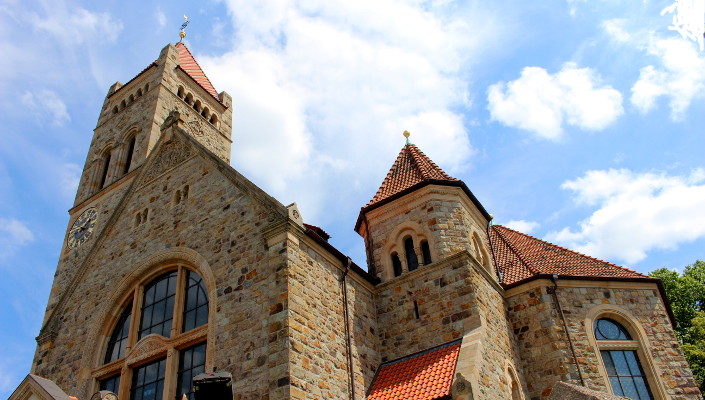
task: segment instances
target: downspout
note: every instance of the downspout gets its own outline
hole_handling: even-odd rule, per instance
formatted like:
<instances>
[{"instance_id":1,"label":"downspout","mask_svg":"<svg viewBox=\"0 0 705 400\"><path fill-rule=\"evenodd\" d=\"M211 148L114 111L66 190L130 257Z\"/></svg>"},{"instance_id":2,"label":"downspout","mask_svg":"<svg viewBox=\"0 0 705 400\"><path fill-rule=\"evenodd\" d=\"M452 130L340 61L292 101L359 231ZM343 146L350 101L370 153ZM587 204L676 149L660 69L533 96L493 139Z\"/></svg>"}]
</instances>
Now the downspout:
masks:
<instances>
[{"instance_id":1,"label":"downspout","mask_svg":"<svg viewBox=\"0 0 705 400\"><path fill-rule=\"evenodd\" d=\"M582 386L585 387L585 383L577 358L574 346L571 337L564 314L557 295L558 283L558 275L553 273L552 278L554 285L552 293L553 294L553 298L559 312L569 344L569 345L579 377Z\"/></svg>"},{"instance_id":2,"label":"downspout","mask_svg":"<svg viewBox=\"0 0 705 400\"><path fill-rule=\"evenodd\" d=\"M346 278L353 262L350 257L347 257L347 261L344 273L341 279L342 285L344 308L345 328L347 356L348 360L348 381L350 397L351 400L355 400L354 378L353 371L353 363L351 346L351 342L349 322L349 315L347 295L347 287Z\"/></svg>"}]
</instances>

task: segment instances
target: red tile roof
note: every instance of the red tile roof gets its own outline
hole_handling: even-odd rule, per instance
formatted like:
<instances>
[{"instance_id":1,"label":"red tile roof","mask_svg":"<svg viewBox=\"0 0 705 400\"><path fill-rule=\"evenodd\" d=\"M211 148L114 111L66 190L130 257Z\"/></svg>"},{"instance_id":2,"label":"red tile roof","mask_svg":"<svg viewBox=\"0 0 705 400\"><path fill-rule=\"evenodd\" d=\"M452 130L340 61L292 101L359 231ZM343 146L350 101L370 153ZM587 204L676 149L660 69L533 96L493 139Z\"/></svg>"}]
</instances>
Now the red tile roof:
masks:
<instances>
[{"instance_id":1,"label":"red tile roof","mask_svg":"<svg viewBox=\"0 0 705 400\"><path fill-rule=\"evenodd\" d=\"M582 254L536 238L500 225L493 225L490 230L491 240L494 253L499 270L502 275L502 284L510 285L539 274L546 274L564 276L639 278L650 278L650 277L632 270Z\"/></svg>"},{"instance_id":2,"label":"red tile roof","mask_svg":"<svg viewBox=\"0 0 705 400\"><path fill-rule=\"evenodd\" d=\"M436 180L443 180L457 182L461 181L448 175L413 144L407 144L402 149L387 175L385 179L375 195L365 207L381 202L415 185L425 181Z\"/></svg>"},{"instance_id":3,"label":"red tile roof","mask_svg":"<svg viewBox=\"0 0 705 400\"><path fill-rule=\"evenodd\" d=\"M321 228L317 226L305 223L304 222L304 226L308 229L312 231L326 241L327 241L332 237L326 231Z\"/></svg>"},{"instance_id":4,"label":"red tile roof","mask_svg":"<svg viewBox=\"0 0 705 400\"><path fill-rule=\"evenodd\" d=\"M216 99L219 100L217 91L216 90L195 59L184 43L180 42L175 46L179 51L179 67Z\"/></svg>"},{"instance_id":5,"label":"red tile roof","mask_svg":"<svg viewBox=\"0 0 705 400\"><path fill-rule=\"evenodd\" d=\"M461 341L455 341L402 359L382 364L367 396L367 400L428 400L450 398L451 386L461 345Z\"/></svg>"}]
</instances>

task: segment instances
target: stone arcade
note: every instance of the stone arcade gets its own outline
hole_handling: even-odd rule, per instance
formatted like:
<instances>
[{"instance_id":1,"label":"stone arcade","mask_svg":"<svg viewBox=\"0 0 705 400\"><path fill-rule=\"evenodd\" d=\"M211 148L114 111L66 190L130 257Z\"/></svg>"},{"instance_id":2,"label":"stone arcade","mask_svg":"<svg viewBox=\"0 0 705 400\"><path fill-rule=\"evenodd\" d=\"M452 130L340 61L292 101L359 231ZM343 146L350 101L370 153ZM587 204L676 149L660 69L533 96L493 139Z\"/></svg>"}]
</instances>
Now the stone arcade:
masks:
<instances>
[{"instance_id":1,"label":"stone arcade","mask_svg":"<svg viewBox=\"0 0 705 400\"><path fill-rule=\"evenodd\" d=\"M120 400L193 398L190 378L201 372L222 371L232 373L234 399L540 399L554 397L622 394L643 399L695 399L702 398L672 330L673 319L659 280L560 247L490 222L492 218L464 183L448 175L412 144L404 145L376 195L361 210L355 229L366 241L367 272L329 244L325 230L303 222L295 205L284 206L230 167L232 99L225 91L218 94L184 43L165 46L157 60L124 85L117 83L109 89L91 142L53 284L31 372L10 399L69 399L65 393L86 400L99 390L115 392Z\"/></svg>"}]
</instances>

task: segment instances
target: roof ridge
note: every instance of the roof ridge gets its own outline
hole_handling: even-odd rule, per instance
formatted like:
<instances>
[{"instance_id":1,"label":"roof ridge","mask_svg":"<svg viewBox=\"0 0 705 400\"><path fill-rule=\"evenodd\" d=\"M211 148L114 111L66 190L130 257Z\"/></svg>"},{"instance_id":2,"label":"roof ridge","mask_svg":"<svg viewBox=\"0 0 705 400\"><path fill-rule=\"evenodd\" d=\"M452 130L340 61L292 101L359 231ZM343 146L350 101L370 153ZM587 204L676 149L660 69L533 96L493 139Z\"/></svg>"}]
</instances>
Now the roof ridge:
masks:
<instances>
[{"instance_id":1,"label":"roof ridge","mask_svg":"<svg viewBox=\"0 0 705 400\"><path fill-rule=\"evenodd\" d=\"M367 207L380 202L416 185L423 182L429 182L435 180L444 181L461 182L457 179L452 177L444 171L415 145L410 143L403 146L394 162L374 196L364 207ZM409 168L402 168L407 164Z\"/></svg>"},{"instance_id":2,"label":"roof ridge","mask_svg":"<svg viewBox=\"0 0 705 400\"><path fill-rule=\"evenodd\" d=\"M591 260L596 261L631 272L641 275L645 277L650 277L647 275L623 266L619 265L587 255L583 253L573 250L567 248L530 235L507 227L502 225L493 225L499 228L505 229L524 236L547 245L581 256Z\"/></svg>"},{"instance_id":3,"label":"roof ridge","mask_svg":"<svg viewBox=\"0 0 705 400\"><path fill-rule=\"evenodd\" d=\"M537 272L533 266L528 261L524 259L521 252L505 237L499 229L493 229L496 228L505 228L501 225L492 225L493 230L494 230L502 241L515 255L531 274L537 274Z\"/></svg>"}]
</instances>

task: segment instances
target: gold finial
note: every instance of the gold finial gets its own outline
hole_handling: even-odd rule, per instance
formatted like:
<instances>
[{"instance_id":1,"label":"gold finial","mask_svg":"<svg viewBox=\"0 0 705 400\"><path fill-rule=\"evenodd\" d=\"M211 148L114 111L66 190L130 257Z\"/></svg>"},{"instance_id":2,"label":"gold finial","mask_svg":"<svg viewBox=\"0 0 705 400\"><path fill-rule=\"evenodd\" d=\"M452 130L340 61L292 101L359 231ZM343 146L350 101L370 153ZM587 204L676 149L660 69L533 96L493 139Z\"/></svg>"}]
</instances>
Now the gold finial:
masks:
<instances>
[{"instance_id":1,"label":"gold finial","mask_svg":"<svg viewBox=\"0 0 705 400\"><path fill-rule=\"evenodd\" d=\"M185 29L189 23L189 21L187 15L184 14L184 22L181 27L181 30L179 34L180 38L180 43L186 36Z\"/></svg>"},{"instance_id":2,"label":"gold finial","mask_svg":"<svg viewBox=\"0 0 705 400\"><path fill-rule=\"evenodd\" d=\"M405 130L403 133L403 135L406 139L406 143L407 145L410 144L410 138L409 140L410 134L408 130Z\"/></svg>"}]
</instances>

